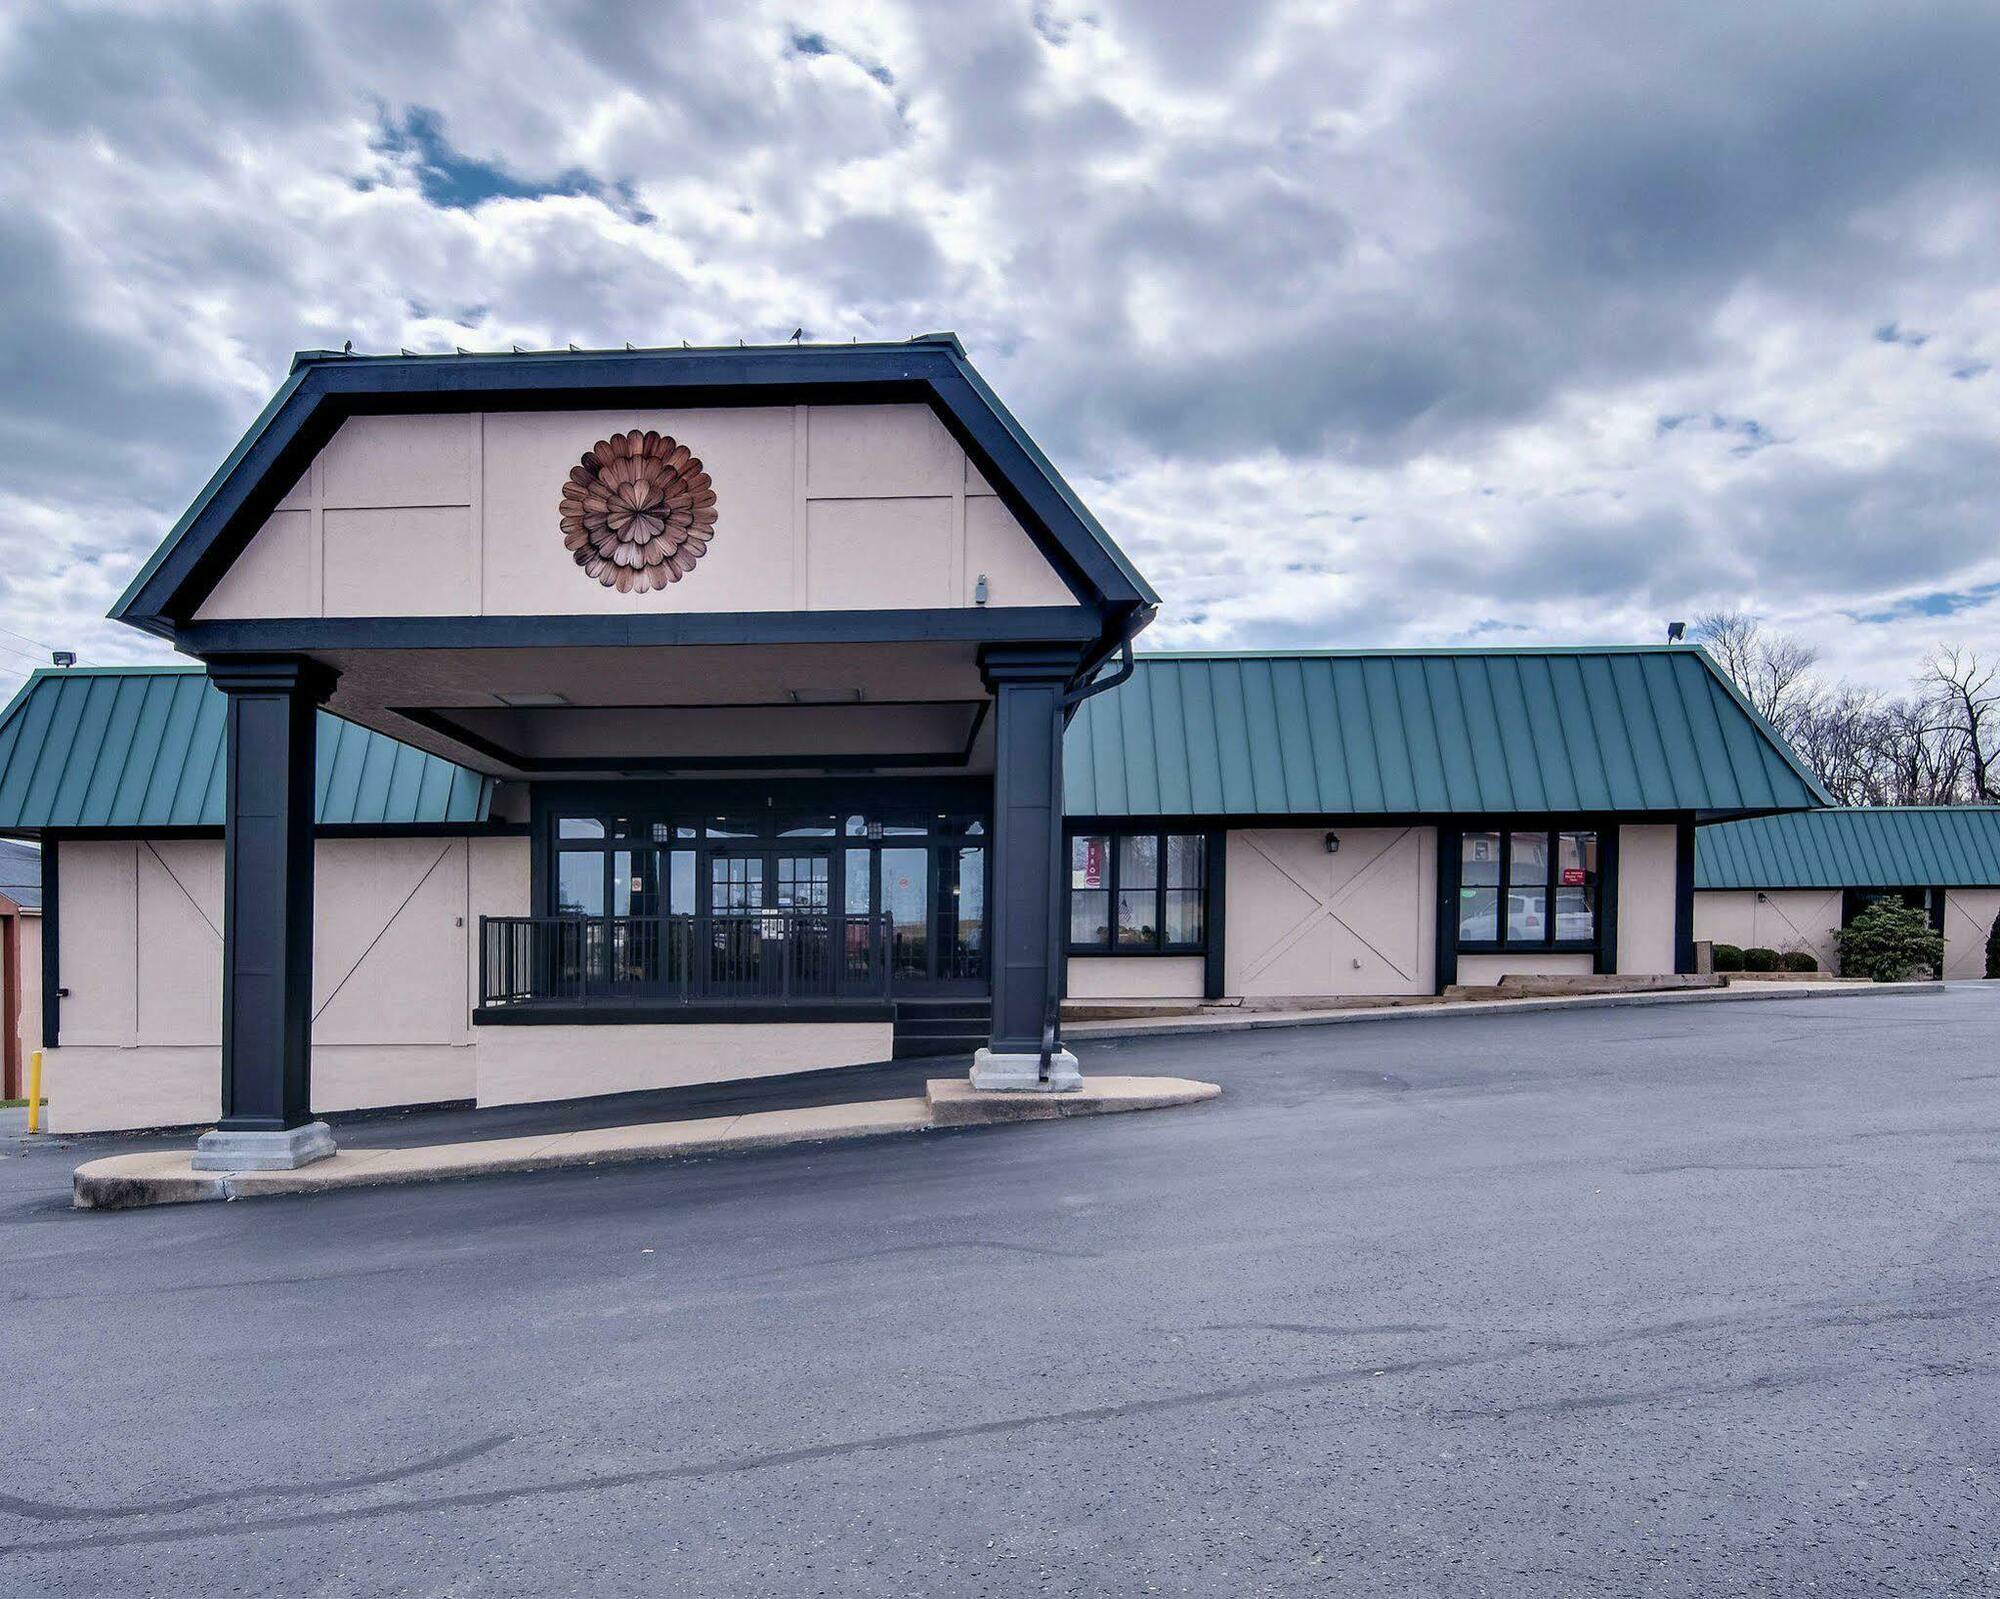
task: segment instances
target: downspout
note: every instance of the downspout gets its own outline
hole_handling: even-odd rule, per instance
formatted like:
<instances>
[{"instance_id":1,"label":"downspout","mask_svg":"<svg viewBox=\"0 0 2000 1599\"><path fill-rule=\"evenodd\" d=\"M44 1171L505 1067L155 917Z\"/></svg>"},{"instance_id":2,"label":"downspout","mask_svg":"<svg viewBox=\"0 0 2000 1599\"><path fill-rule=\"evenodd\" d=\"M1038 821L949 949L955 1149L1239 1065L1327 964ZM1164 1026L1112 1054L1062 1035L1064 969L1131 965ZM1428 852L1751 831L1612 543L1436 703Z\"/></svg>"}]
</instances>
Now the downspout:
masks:
<instances>
[{"instance_id":1,"label":"downspout","mask_svg":"<svg viewBox=\"0 0 2000 1599\"><path fill-rule=\"evenodd\" d=\"M1087 681L1109 655L1109 650L1084 664L1060 703L1060 715L1054 720L1051 775L1052 791L1053 872L1048 917L1048 963L1038 1077L1043 1083L1050 1080L1052 1058L1060 1047L1060 978L1066 958L1063 924L1067 895L1059 889L1066 866L1063 820L1063 742L1071 712L1085 700L1119 686L1131 678L1136 667L1131 639L1152 619L1156 608L1147 606L1128 612L1114 647L1120 655L1118 666L1110 676L1096 681Z\"/></svg>"}]
</instances>

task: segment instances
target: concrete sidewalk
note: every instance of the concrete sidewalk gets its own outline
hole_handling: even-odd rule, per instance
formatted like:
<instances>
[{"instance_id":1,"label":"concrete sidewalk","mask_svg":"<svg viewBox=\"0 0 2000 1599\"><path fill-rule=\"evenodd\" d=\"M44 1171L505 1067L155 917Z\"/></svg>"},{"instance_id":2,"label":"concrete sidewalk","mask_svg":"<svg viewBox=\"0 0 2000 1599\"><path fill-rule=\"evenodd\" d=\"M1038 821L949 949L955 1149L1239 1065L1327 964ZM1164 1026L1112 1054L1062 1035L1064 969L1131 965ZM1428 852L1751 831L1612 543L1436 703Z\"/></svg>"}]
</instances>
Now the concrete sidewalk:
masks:
<instances>
[{"instance_id":1,"label":"concrete sidewalk","mask_svg":"<svg viewBox=\"0 0 2000 1599\"><path fill-rule=\"evenodd\" d=\"M1060 1094L980 1093L963 1079L931 1079L924 1096L814 1106L413 1147L343 1148L333 1156L294 1171L196 1172L186 1149L117 1155L86 1162L73 1175L73 1204L79 1209L116 1209L343 1189L735 1152L903 1133L1156 1109L1198 1103L1221 1094L1216 1084L1171 1077L1098 1076L1087 1078L1081 1091Z\"/></svg>"},{"instance_id":2,"label":"concrete sidewalk","mask_svg":"<svg viewBox=\"0 0 2000 1599\"><path fill-rule=\"evenodd\" d=\"M1749 1003L1777 1000L1832 999L1901 992L1943 993L1944 985L1933 980L1892 983L1759 981L1753 986L1695 990L1642 991L1530 997L1507 1000L1439 1001L1346 1008L1257 1009L1220 1005L1189 1014L1097 1021L1066 1021L1062 1029L1067 1040L1146 1038L1400 1020L1510 1014L1556 1010L1587 1010L1644 1006Z\"/></svg>"}]
</instances>

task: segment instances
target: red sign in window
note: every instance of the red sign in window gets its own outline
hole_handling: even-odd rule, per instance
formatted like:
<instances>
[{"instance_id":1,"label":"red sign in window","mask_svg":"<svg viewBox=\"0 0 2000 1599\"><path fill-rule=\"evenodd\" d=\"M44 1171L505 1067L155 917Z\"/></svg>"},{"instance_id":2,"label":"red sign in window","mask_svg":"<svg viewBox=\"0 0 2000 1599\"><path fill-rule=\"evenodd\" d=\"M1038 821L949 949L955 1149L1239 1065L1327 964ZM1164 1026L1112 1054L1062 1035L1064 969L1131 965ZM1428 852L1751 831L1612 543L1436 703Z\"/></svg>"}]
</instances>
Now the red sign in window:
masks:
<instances>
[{"instance_id":1,"label":"red sign in window","mask_svg":"<svg viewBox=\"0 0 2000 1599\"><path fill-rule=\"evenodd\" d=\"M1089 888L1103 887L1105 840L1093 837L1083 840L1082 887Z\"/></svg>"},{"instance_id":2,"label":"red sign in window","mask_svg":"<svg viewBox=\"0 0 2000 1599\"><path fill-rule=\"evenodd\" d=\"M1563 886L1584 886L1586 882L1586 874L1585 869L1578 867L1562 868L1561 882Z\"/></svg>"}]
</instances>

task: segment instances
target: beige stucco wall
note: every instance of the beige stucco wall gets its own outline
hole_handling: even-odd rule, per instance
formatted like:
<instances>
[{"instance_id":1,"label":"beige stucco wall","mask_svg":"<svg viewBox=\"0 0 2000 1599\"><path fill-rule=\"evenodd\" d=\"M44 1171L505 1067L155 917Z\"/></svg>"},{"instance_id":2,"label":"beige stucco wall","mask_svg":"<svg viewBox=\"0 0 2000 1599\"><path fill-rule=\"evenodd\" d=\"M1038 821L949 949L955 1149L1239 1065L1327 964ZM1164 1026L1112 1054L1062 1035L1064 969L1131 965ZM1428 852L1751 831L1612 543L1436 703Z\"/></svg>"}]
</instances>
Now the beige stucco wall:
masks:
<instances>
[{"instance_id":1,"label":"beige stucco wall","mask_svg":"<svg viewBox=\"0 0 2000 1599\"><path fill-rule=\"evenodd\" d=\"M1340 850L1329 855L1324 844L1327 828L1244 830L1227 834L1225 992L1230 996L1265 997L1430 993L1435 983L1436 834L1433 828L1339 828Z\"/></svg>"},{"instance_id":2,"label":"beige stucco wall","mask_svg":"<svg viewBox=\"0 0 2000 1599\"><path fill-rule=\"evenodd\" d=\"M887 1061L891 1056L892 1026L888 1021L863 1023L801 1023L635 1026L502 1026L482 1028L478 1056L478 1103L483 1106L585 1097Z\"/></svg>"},{"instance_id":3,"label":"beige stucco wall","mask_svg":"<svg viewBox=\"0 0 2000 1599\"><path fill-rule=\"evenodd\" d=\"M1496 984L1505 976L1589 976L1595 969L1591 954L1578 952L1519 952L1515 953L1462 953L1458 959L1458 982L1463 985L1480 986Z\"/></svg>"},{"instance_id":4,"label":"beige stucco wall","mask_svg":"<svg viewBox=\"0 0 2000 1599\"><path fill-rule=\"evenodd\" d=\"M346 421L199 610L205 619L307 616L489 615L956 607L969 606L982 573L992 607L1073 604L1073 596L927 405L902 404L358 417ZM598 440L632 428L657 429L690 446L714 481L718 518L710 549L683 581L649 593L621 594L584 575L561 542L557 508L567 473Z\"/></svg>"},{"instance_id":5,"label":"beige stucco wall","mask_svg":"<svg viewBox=\"0 0 2000 1599\"><path fill-rule=\"evenodd\" d=\"M476 917L524 909L529 897L527 840L388 838L322 841L316 850L313 1108L324 1111L474 1098L476 1089L474 1030L469 1019L476 980ZM46 1059L51 1126L59 1131L191 1123L219 1114L222 852L219 840L64 843L60 873L62 950L61 1046Z\"/></svg>"},{"instance_id":6,"label":"beige stucco wall","mask_svg":"<svg viewBox=\"0 0 2000 1599\"><path fill-rule=\"evenodd\" d=\"M1945 977L1950 980L1985 978L1986 944L1996 918L2000 916L2000 889L1952 889L1947 891L1945 914Z\"/></svg>"},{"instance_id":7,"label":"beige stucco wall","mask_svg":"<svg viewBox=\"0 0 2000 1599\"><path fill-rule=\"evenodd\" d=\"M1698 939L1779 950L1804 949L1814 953L1824 971L1839 971L1835 936L1841 921L1843 895L1840 889L1708 891L1695 895L1695 931ZM1986 939L2000 910L2000 888L1947 889L1944 915L1946 979L1984 979Z\"/></svg>"},{"instance_id":8,"label":"beige stucco wall","mask_svg":"<svg viewBox=\"0 0 2000 1599\"><path fill-rule=\"evenodd\" d=\"M1762 947L1780 951L1801 950L1813 953L1824 971L1837 972L1838 964L1834 936L1841 922L1842 891L1837 889L1771 890L1761 895L1755 890L1704 890L1695 892L1694 929L1696 940L1734 944L1742 948Z\"/></svg>"},{"instance_id":9,"label":"beige stucco wall","mask_svg":"<svg viewBox=\"0 0 2000 1599\"><path fill-rule=\"evenodd\" d=\"M475 1027L479 916L524 913L531 897L528 840L385 838L321 841L316 853L313 1106L319 1112L462 1100L493 1104L569 1098L887 1060L892 1052L890 1023L613 1027ZM63 971L62 1046L47 1056L45 1083L53 1131L71 1132L203 1123L220 1114L221 846L219 840L64 843L60 876Z\"/></svg>"},{"instance_id":10,"label":"beige stucco wall","mask_svg":"<svg viewBox=\"0 0 2000 1599\"><path fill-rule=\"evenodd\" d=\"M1626 825L1619 827L1617 946L1616 971L1626 975L1661 975L1675 972L1676 827L1669 825Z\"/></svg>"},{"instance_id":11,"label":"beige stucco wall","mask_svg":"<svg viewBox=\"0 0 2000 1599\"><path fill-rule=\"evenodd\" d=\"M1067 962L1067 996L1073 999L1125 999L1202 998L1204 991L1204 959L1200 956L1160 956L1132 957L1070 957Z\"/></svg>"}]
</instances>

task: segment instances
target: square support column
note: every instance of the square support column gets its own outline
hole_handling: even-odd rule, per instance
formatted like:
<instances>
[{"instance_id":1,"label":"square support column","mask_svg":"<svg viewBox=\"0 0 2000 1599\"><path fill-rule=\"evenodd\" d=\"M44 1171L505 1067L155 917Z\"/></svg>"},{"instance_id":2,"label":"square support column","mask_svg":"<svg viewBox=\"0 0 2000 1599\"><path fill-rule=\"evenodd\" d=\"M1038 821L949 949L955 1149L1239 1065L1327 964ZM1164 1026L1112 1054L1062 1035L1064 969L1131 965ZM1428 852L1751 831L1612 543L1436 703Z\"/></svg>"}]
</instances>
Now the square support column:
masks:
<instances>
[{"instance_id":1,"label":"square support column","mask_svg":"<svg viewBox=\"0 0 2000 1599\"><path fill-rule=\"evenodd\" d=\"M311 1028L316 715L335 682L335 672L308 659L266 657L212 661L208 676L227 697L222 1070L222 1120L199 1140L193 1165L202 1170L288 1169L334 1153L330 1130L311 1116Z\"/></svg>"},{"instance_id":2,"label":"square support column","mask_svg":"<svg viewBox=\"0 0 2000 1599\"><path fill-rule=\"evenodd\" d=\"M976 1053L972 1077L975 1088L1036 1091L1074 1090L1082 1085L1075 1058L1066 1049L1055 1052L1047 1080L1040 1076L1042 1040L1055 964L1064 957L1054 918L1059 911L1062 862L1062 769L1063 697L1080 663L1076 651L1043 646L993 646L982 657L982 674L997 701L994 815L994 902L992 908L992 1030L989 1047Z\"/></svg>"}]
</instances>

